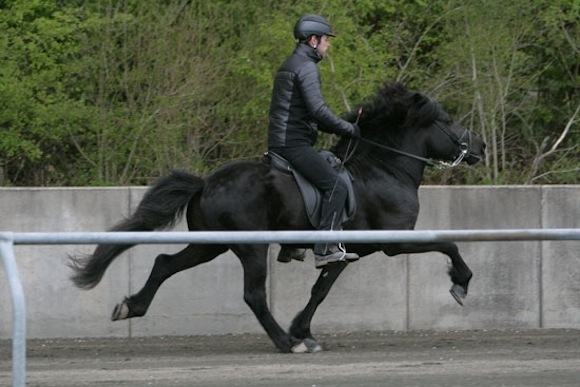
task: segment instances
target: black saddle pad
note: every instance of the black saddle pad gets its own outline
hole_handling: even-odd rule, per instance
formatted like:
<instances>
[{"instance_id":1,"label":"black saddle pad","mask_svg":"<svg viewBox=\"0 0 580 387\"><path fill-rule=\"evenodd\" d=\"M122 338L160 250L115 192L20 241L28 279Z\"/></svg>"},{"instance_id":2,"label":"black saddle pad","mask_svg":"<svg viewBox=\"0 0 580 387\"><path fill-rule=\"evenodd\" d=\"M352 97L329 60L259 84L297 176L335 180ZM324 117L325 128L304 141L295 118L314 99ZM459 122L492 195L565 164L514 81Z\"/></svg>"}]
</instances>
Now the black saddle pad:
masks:
<instances>
[{"instance_id":1,"label":"black saddle pad","mask_svg":"<svg viewBox=\"0 0 580 387\"><path fill-rule=\"evenodd\" d=\"M292 168L289 162L281 156L272 152L267 152L264 156L265 162L272 166L272 167L285 173L289 173L293 175L296 181L302 196L308 217L313 227L317 228L320 221L322 198L320 191L314 186L301 174ZM342 216L341 223L345 223L353 217L356 211L357 204L352 183L352 177L346 168L342 166L342 161L331 152L326 150L318 151L339 174L339 178L345 182L348 188L348 194L346 204Z\"/></svg>"}]
</instances>

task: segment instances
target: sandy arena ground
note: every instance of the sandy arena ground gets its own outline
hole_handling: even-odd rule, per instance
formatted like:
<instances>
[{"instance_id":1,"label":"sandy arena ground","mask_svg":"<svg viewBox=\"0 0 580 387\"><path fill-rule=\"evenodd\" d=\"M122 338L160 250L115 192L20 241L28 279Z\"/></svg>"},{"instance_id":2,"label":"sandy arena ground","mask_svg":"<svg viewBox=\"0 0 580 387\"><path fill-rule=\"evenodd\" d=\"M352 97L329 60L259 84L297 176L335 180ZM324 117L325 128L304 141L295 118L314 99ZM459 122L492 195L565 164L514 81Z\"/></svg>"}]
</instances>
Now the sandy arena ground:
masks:
<instances>
[{"instance_id":1,"label":"sandy arena ground","mask_svg":"<svg viewBox=\"0 0 580 387\"><path fill-rule=\"evenodd\" d=\"M326 350L313 354L280 354L265 335L244 335L139 338L123 339L29 340L27 354L27 386L99 386L285 386L321 387L406 386L495 386L526 387L543 386L580 386L580 330L494 330L488 331L415 332L368 332L319 335L317 339ZM11 341L0 341L0 386L11 386Z\"/></svg>"}]
</instances>

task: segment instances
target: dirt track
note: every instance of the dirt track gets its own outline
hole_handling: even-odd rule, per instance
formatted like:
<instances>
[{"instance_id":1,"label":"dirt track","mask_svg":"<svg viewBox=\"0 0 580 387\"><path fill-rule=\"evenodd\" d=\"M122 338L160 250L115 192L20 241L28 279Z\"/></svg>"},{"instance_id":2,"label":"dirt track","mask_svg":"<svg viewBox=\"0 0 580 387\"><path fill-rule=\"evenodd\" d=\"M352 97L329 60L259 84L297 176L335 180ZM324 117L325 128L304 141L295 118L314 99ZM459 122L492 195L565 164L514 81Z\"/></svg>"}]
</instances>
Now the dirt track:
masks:
<instances>
[{"instance_id":1,"label":"dirt track","mask_svg":"<svg viewBox=\"0 0 580 387\"><path fill-rule=\"evenodd\" d=\"M580 386L580 330L502 330L497 331L429 332L368 332L318 336L319 343L323 344L325 351L314 354L290 355L278 353L265 335L238 335L191 337L167 337L120 339L29 340L27 356L27 386L36 386L302 386L306 387L345 386L446 386ZM0 386L11 386L11 345L9 341L0 341Z\"/></svg>"}]
</instances>

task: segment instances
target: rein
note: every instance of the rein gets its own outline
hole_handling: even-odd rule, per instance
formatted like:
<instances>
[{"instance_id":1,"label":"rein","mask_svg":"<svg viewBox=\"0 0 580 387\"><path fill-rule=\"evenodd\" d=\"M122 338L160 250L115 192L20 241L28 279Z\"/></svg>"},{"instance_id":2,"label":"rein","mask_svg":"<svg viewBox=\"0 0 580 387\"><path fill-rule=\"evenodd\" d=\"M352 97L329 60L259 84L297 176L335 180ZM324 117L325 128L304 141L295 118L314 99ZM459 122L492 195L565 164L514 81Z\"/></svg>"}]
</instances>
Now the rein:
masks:
<instances>
[{"instance_id":1,"label":"rein","mask_svg":"<svg viewBox=\"0 0 580 387\"><path fill-rule=\"evenodd\" d=\"M373 145L383 149L391 151L391 152L406 156L423 162L429 166L435 166L439 163L444 163L430 158L425 158L420 156L405 152L379 143L365 138L362 138L359 140Z\"/></svg>"},{"instance_id":2,"label":"rein","mask_svg":"<svg viewBox=\"0 0 580 387\"><path fill-rule=\"evenodd\" d=\"M434 167L437 169L442 169L453 168L460 164L467 155L469 147L468 142L462 141L467 133L469 142L470 134L466 128L461 137L457 137L455 133L449 131L436 123L437 127L451 139L455 143L459 145L460 153L454 161L448 162L420 156L416 155L388 146L379 143L368 139L362 138L358 139L355 143L355 145L350 153L345 154L345 162L351 158L357 147L359 140L389 151L424 162L428 166ZM349 146L350 148L350 141Z\"/></svg>"}]
</instances>

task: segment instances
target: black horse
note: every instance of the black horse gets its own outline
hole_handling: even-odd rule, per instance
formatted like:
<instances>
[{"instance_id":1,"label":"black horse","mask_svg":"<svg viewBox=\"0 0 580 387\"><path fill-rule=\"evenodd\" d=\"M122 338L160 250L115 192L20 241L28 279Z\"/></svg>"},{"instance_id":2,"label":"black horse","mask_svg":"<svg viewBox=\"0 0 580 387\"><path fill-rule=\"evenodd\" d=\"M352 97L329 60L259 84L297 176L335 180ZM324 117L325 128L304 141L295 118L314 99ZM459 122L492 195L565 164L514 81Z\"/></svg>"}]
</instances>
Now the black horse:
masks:
<instances>
[{"instance_id":1,"label":"black horse","mask_svg":"<svg viewBox=\"0 0 580 387\"><path fill-rule=\"evenodd\" d=\"M484 156L485 142L455 122L432 100L399 84L386 82L373 97L345 116L351 123L358 119L362 138L358 141L341 138L331 150L342 159L353 177L358 207L356 214L346 226L345 230L412 230L416 224L419 208L418 191L426 165L435 162L457 165L461 160L473 165ZM263 163L248 161L233 161L216 170L204 179L182 171L175 171L159 180L149 189L133 214L110 231L151 231L172 226L185 212L189 231L252 230L312 230L300 193L293 178ZM267 305L265 284L267 273L268 244L191 244L174 255L161 254L157 257L147 282L139 292L123 300L113 311L112 321L145 315L160 285L173 274L212 260L229 249L241 260L244 274L244 299L278 349L284 352L311 352L321 349L311 334L310 326L314 313L348 263L334 263L324 268L314 286L307 306L294 319L288 332L281 328L272 315ZM450 291L460 304L466 295L472 273L459 254L456 244L447 242L413 243L353 244L346 247L362 257L381 250L389 256L437 251L449 256L452 264L448 272L454 285ZM101 244L87 257L71 257L70 265L75 272L72 278L77 287L88 289L96 286L113 260L132 245ZM286 246L282 250L287 253L297 246Z\"/></svg>"}]
</instances>

